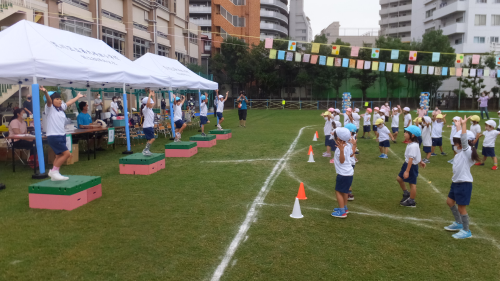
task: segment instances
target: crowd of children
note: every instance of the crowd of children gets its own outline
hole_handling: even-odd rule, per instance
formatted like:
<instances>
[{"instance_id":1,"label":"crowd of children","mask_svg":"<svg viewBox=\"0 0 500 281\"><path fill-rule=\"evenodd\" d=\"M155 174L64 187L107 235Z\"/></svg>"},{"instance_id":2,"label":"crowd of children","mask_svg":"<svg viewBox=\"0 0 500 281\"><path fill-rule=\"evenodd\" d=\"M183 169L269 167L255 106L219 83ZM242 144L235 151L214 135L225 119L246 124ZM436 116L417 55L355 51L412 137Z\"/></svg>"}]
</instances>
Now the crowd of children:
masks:
<instances>
[{"instance_id":1,"label":"crowd of children","mask_svg":"<svg viewBox=\"0 0 500 281\"><path fill-rule=\"evenodd\" d=\"M348 213L347 202L353 200L352 187L355 166L358 161L356 157L357 143L357 134L359 130L359 120L363 118L363 139L371 139L370 133L373 129L381 153L379 158L388 160L388 152L391 139L395 144L399 133L400 115L404 115L404 142L407 146L404 155L404 162L396 179L403 192L403 197L400 202L400 206L411 207L416 207L417 181L420 165L423 169L429 164L431 156L437 156L435 150L438 146L442 156L447 155L443 148L443 129L446 123L446 116L437 108L428 116L419 116L412 120L410 108L397 106L389 114L389 108L386 104L383 109L376 107L372 111L370 107L362 114L358 114L359 109L347 108L343 114L339 109L332 108L321 114L325 121L324 130L326 151L322 157L333 157L329 162L334 164L337 175L335 189L338 206L331 215L338 218L346 218ZM483 166L489 156L493 161L493 170L498 170L498 162L494 150L496 138L500 133L500 126L496 129L496 122L492 120L485 121L485 131L481 132L480 120L479 116L475 115L468 118L454 117L451 127L450 140L454 158L449 161L453 166L453 177L447 202L455 218L455 222L444 229L457 232L453 237L459 239L472 237L469 227L469 221L466 208L469 204L472 190L472 178L470 170L473 165ZM480 137L484 137L482 148L483 159L480 161L477 151ZM386 117L392 118L391 130L384 125L389 121ZM340 115L344 116L344 128L340 122ZM467 121L471 122L470 130L466 129Z\"/></svg>"}]
</instances>

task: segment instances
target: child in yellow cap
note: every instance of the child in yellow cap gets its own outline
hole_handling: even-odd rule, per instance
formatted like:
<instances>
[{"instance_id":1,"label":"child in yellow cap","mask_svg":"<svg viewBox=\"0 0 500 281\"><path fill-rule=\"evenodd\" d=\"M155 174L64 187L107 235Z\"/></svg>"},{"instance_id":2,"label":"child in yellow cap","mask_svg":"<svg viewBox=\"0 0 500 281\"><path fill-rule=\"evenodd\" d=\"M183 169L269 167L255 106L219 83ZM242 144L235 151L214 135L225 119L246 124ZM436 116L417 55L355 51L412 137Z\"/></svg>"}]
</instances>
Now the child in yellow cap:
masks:
<instances>
[{"instance_id":1,"label":"child in yellow cap","mask_svg":"<svg viewBox=\"0 0 500 281\"><path fill-rule=\"evenodd\" d=\"M446 123L446 114L438 114L432 117L433 124L432 122L432 129L431 133L432 143L431 156L435 156L438 155L434 153L436 147L439 147L443 156L448 155L443 151L442 144L442 137L443 127Z\"/></svg>"},{"instance_id":2,"label":"child in yellow cap","mask_svg":"<svg viewBox=\"0 0 500 281\"><path fill-rule=\"evenodd\" d=\"M474 115L470 117L470 119L472 122L471 126L470 127L470 131L476 136L479 134L481 134L481 127L479 124L480 118L478 115ZM478 149L479 140L478 142L477 140L473 142L475 148Z\"/></svg>"}]
</instances>

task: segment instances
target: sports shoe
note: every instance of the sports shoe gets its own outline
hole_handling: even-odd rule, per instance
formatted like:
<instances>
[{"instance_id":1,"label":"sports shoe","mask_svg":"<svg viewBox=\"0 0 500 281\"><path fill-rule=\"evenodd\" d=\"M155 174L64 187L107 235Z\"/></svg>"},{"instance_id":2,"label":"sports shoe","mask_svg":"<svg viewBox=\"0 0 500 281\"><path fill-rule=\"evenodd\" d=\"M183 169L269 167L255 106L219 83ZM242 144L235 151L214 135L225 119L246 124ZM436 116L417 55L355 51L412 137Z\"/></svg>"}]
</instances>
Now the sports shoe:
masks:
<instances>
[{"instance_id":1,"label":"sports shoe","mask_svg":"<svg viewBox=\"0 0 500 281\"><path fill-rule=\"evenodd\" d=\"M409 192L407 193L403 193L403 197L401 201L400 200L400 204L404 202L409 198L410 198L410 194Z\"/></svg>"},{"instance_id":2,"label":"sports shoe","mask_svg":"<svg viewBox=\"0 0 500 281\"><path fill-rule=\"evenodd\" d=\"M348 193L348 201L354 201L354 195L352 193Z\"/></svg>"},{"instance_id":3,"label":"sports shoe","mask_svg":"<svg viewBox=\"0 0 500 281\"><path fill-rule=\"evenodd\" d=\"M181 140L176 137L174 140L174 142L181 142L179 141Z\"/></svg>"},{"instance_id":4,"label":"sports shoe","mask_svg":"<svg viewBox=\"0 0 500 281\"><path fill-rule=\"evenodd\" d=\"M454 221L451 225L444 227L445 230L450 231L457 232L463 229L463 225L461 224L459 224L455 222Z\"/></svg>"},{"instance_id":5,"label":"sports shoe","mask_svg":"<svg viewBox=\"0 0 500 281\"><path fill-rule=\"evenodd\" d=\"M152 156L153 155L149 150L145 150L141 153L145 156Z\"/></svg>"},{"instance_id":6,"label":"sports shoe","mask_svg":"<svg viewBox=\"0 0 500 281\"><path fill-rule=\"evenodd\" d=\"M378 138L376 136L372 138L374 139L374 140Z\"/></svg>"},{"instance_id":7,"label":"sports shoe","mask_svg":"<svg viewBox=\"0 0 500 281\"><path fill-rule=\"evenodd\" d=\"M437 156L437 154L433 153L432 152L431 156Z\"/></svg>"},{"instance_id":8,"label":"sports shoe","mask_svg":"<svg viewBox=\"0 0 500 281\"><path fill-rule=\"evenodd\" d=\"M454 163L454 159L452 159L448 161L448 163L453 164Z\"/></svg>"},{"instance_id":9,"label":"sports shoe","mask_svg":"<svg viewBox=\"0 0 500 281\"><path fill-rule=\"evenodd\" d=\"M478 162L474 164L477 166L484 166L484 163Z\"/></svg>"},{"instance_id":10,"label":"sports shoe","mask_svg":"<svg viewBox=\"0 0 500 281\"><path fill-rule=\"evenodd\" d=\"M381 158L385 159L388 159L388 155L384 154L385 155Z\"/></svg>"},{"instance_id":11,"label":"sports shoe","mask_svg":"<svg viewBox=\"0 0 500 281\"><path fill-rule=\"evenodd\" d=\"M471 232L469 231L471 230L467 231L466 231L462 229L463 230L461 230L457 233L452 235L453 238L458 239L462 239L471 238L472 236Z\"/></svg>"},{"instance_id":12,"label":"sports shoe","mask_svg":"<svg viewBox=\"0 0 500 281\"><path fill-rule=\"evenodd\" d=\"M331 155L330 153L326 153L322 156L325 157L329 157L330 159Z\"/></svg>"},{"instance_id":13,"label":"sports shoe","mask_svg":"<svg viewBox=\"0 0 500 281\"><path fill-rule=\"evenodd\" d=\"M365 139L365 137L363 136L360 137L363 139Z\"/></svg>"},{"instance_id":14,"label":"sports shoe","mask_svg":"<svg viewBox=\"0 0 500 281\"><path fill-rule=\"evenodd\" d=\"M344 210L346 214L349 214L349 211L347 205L345 205Z\"/></svg>"},{"instance_id":15,"label":"sports shoe","mask_svg":"<svg viewBox=\"0 0 500 281\"><path fill-rule=\"evenodd\" d=\"M359 151L356 151L355 153L356 155L360 154Z\"/></svg>"},{"instance_id":16,"label":"sports shoe","mask_svg":"<svg viewBox=\"0 0 500 281\"><path fill-rule=\"evenodd\" d=\"M498 166L494 166L493 165L492 170L498 170Z\"/></svg>"},{"instance_id":17,"label":"sports shoe","mask_svg":"<svg viewBox=\"0 0 500 281\"><path fill-rule=\"evenodd\" d=\"M204 137L208 136L204 133L201 133L202 138L203 137Z\"/></svg>"},{"instance_id":18,"label":"sports shoe","mask_svg":"<svg viewBox=\"0 0 500 281\"><path fill-rule=\"evenodd\" d=\"M409 198L408 199L401 203L399 204L402 206L407 207L411 207L415 208L416 207L416 203L414 199Z\"/></svg>"},{"instance_id":19,"label":"sports shoe","mask_svg":"<svg viewBox=\"0 0 500 281\"><path fill-rule=\"evenodd\" d=\"M422 161L427 164L428 164L431 162L426 158L425 157Z\"/></svg>"},{"instance_id":20,"label":"sports shoe","mask_svg":"<svg viewBox=\"0 0 500 281\"><path fill-rule=\"evenodd\" d=\"M52 181L65 181L69 179L69 177L62 176L58 171L54 171L50 170L48 174Z\"/></svg>"},{"instance_id":21,"label":"sports shoe","mask_svg":"<svg viewBox=\"0 0 500 281\"><path fill-rule=\"evenodd\" d=\"M344 209L338 208L334 208L334 211L330 214L334 217L341 218L346 218L347 216L347 215Z\"/></svg>"},{"instance_id":22,"label":"sports shoe","mask_svg":"<svg viewBox=\"0 0 500 281\"><path fill-rule=\"evenodd\" d=\"M331 159L330 162L330 164L334 164L334 159Z\"/></svg>"},{"instance_id":23,"label":"sports shoe","mask_svg":"<svg viewBox=\"0 0 500 281\"><path fill-rule=\"evenodd\" d=\"M397 141L395 140L393 140L393 143L397 143Z\"/></svg>"},{"instance_id":24,"label":"sports shoe","mask_svg":"<svg viewBox=\"0 0 500 281\"><path fill-rule=\"evenodd\" d=\"M442 156L446 156L448 154L444 152L441 153Z\"/></svg>"},{"instance_id":25,"label":"sports shoe","mask_svg":"<svg viewBox=\"0 0 500 281\"><path fill-rule=\"evenodd\" d=\"M384 158L385 154L382 154L378 157L380 158Z\"/></svg>"}]
</instances>

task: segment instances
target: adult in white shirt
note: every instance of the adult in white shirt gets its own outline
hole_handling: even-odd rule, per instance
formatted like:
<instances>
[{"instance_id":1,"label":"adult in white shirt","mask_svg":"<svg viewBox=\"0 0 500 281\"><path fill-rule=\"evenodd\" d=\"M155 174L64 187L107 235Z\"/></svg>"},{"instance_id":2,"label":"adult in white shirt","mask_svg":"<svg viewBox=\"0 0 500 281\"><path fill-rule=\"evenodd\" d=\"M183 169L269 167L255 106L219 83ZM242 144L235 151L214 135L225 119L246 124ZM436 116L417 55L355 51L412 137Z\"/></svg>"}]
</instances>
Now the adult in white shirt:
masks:
<instances>
[{"instance_id":1,"label":"adult in white shirt","mask_svg":"<svg viewBox=\"0 0 500 281\"><path fill-rule=\"evenodd\" d=\"M175 101L173 104L174 117L175 129L176 134L174 140L174 142L179 142L184 129L186 128L186 124L185 123L182 119L182 106L186 99L185 96L183 96L179 97L174 94L173 93L173 98Z\"/></svg>"},{"instance_id":2,"label":"adult in white shirt","mask_svg":"<svg viewBox=\"0 0 500 281\"><path fill-rule=\"evenodd\" d=\"M224 106L224 102L227 100L229 91L228 93L227 91L226 94L225 99L222 95L218 95L218 99L217 110L216 114L218 118L218 122L217 126L218 130L222 130L221 124L224 120L223 114ZM218 94L218 90L216 90L216 95Z\"/></svg>"},{"instance_id":3,"label":"adult in white shirt","mask_svg":"<svg viewBox=\"0 0 500 281\"><path fill-rule=\"evenodd\" d=\"M116 102L117 97L116 99L116 97L112 97L112 101L110 105L109 112L111 113L111 117L115 117L118 116L118 104Z\"/></svg>"},{"instance_id":4,"label":"adult in white shirt","mask_svg":"<svg viewBox=\"0 0 500 281\"><path fill-rule=\"evenodd\" d=\"M96 94L96 97L94 101L94 105L96 117L96 121L98 119L101 119L102 107L103 103L101 99L100 98L100 94Z\"/></svg>"},{"instance_id":5,"label":"adult in white shirt","mask_svg":"<svg viewBox=\"0 0 500 281\"><path fill-rule=\"evenodd\" d=\"M59 171L60 168L71 155L67 147L66 140L65 124L66 120L65 110L79 99L86 96L78 93L76 97L70 100L66 104L62 99L60 93L54 92L50 95L44 87L40 85L40 91L44 92L46 98L45 113L47 120L47 132L46 130L47 141L49 145L53 150L56 155L55 159L53 163L53 167L48 174L52 181L62 181L70 179L61 175Z\"/></svg>"}]
</instances>

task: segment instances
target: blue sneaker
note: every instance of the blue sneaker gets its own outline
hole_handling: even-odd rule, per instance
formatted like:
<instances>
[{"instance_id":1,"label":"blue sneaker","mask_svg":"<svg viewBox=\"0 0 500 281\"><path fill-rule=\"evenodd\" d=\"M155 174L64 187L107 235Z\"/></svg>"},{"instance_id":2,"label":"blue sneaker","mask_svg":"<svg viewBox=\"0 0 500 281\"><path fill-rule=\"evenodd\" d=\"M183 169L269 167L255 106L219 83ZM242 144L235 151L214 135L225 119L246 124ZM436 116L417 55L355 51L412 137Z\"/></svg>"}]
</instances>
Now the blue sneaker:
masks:
<instances>
[{"instance_id":1,"label":"blue sneaker","mask_svg":"<svg viewBox=\"0 0 500 281\"><path fill-rule=\"evenodd\" d=\"M463 225L461 224L459 224L455 222L454 221L451 225L444 227L445 230L450 231L457 232L463 229Z\"/></svg>"},{"instance_id":2,"label":"blue sneaker","mask_svg":"<svg viewBox=\"0 0 500 281\"><path fill-rule=\"evenodd\" d=\"M441 155L446 156L447 154L448 153L442 152Z\"/></svg>"},{"instance_id":3,"label":"blue sneaker","mask_svg":"<svg viewBox=\"0 0 500 281\"><path fill-rule=\"evenodd\" d=\"M344 210L347 215L349 212L347 205L346 207L345 205Z\"/></svg>"},{"instance_id":4,"label":"blue sneaker","mask_svg":"<svg viewBox=\"0 0 500 281\"><path fill-rule=\"evenodd\" d=\"M378 157L380 158L384 158L385 154L382 154Z\"/></svg>"},{"instance_id":5,"label":"blue sneaker","mask_svg":"<svg viewBox=\"0 0 500 281\"><path fill-rule=\"evenodd\" d=\"M432 152L431 156L437 156L437 154L433 153Z\"/></svg>"},{"instance_id":6,"label":"blue sneaker","mask_svg":"<svg viewBox=\"0 0 500 281\"><path fill-rule=\"evenodd\" d=\"M346 218L347 216L346 211L345 213L344 209L338 208L334 208L334 213L333 211L331 215L334 217L341 218Z\"/></svg>"},{"instance_id":7,"label":"blue sneaker","mask_svg":"<svg viewBox=\"0 0 500 281\"><path fill-rule=\"evenodd\" d=\"M471 238L472 236L471 232L469 231L471 230L467 231L466 231L462 229L463 230L461 230L457 233L451 236L454 238L457 239L462 239Z\"/></svg>"},{"instance_id":8,"label":"blue sneaker","mask_svg":"<svg viewBox=\"0 0 500 281\"><path fill-rule=\"evenodd\" d=\"M388 159L388 155L384 154L385 155L381 158L385 159Z\"/></svg>"}]
</instances>

